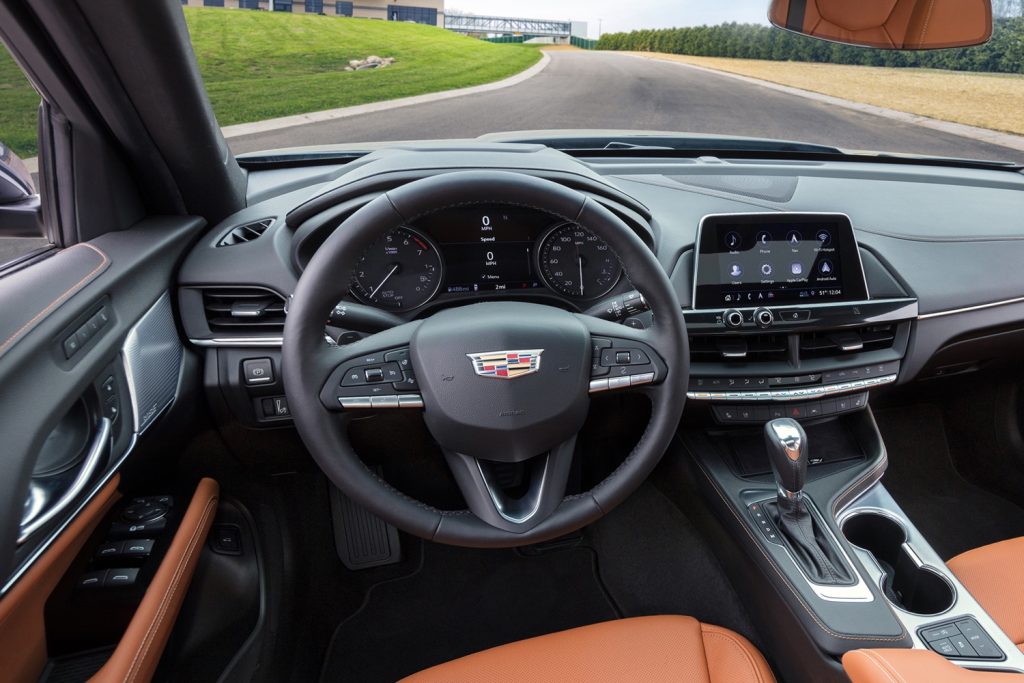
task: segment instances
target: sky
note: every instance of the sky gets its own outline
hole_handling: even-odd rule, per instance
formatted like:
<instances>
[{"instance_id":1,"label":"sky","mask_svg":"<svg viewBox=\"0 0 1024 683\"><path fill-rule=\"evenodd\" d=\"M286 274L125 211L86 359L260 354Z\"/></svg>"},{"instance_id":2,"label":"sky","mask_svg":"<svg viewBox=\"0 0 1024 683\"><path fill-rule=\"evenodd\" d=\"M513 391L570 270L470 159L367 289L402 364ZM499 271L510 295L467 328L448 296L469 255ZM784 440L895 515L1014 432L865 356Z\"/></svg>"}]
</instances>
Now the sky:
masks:
<instances>
[{"instance_id":1,"label":"sky","mask_svg":"<svg viewBox=\"0 0 1024 683\"><path fill-rule=\"evenodd\" d=\"M446 0L446 11L508 17L586 21L591 38L598 38L599 22L602 33L625 31L643 28L660 28L732 22L767 23L766 18L769 0L462 0Z\"/></svg>"}]
</instances>

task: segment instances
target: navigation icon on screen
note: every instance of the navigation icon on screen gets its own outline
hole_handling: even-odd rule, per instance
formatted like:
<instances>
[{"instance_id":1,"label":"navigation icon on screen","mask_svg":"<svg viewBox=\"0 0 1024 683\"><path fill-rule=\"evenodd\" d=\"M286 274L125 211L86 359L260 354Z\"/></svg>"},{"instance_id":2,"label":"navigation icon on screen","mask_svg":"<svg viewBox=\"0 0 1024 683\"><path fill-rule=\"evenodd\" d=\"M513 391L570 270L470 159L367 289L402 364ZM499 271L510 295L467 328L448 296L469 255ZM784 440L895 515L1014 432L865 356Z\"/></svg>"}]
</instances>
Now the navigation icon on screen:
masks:
<instances>
[{"instance_id":1,"label":"navigation icon on screen","mask_svg":"<svg viewBox=\"0 0 1024 683\"><path fill-rule=\"evenodd\" d=\"M791 246L797 246L802 238L802 235L798 231L792 230L787 235L787 240Z\"/></svg>"}]
</instances>

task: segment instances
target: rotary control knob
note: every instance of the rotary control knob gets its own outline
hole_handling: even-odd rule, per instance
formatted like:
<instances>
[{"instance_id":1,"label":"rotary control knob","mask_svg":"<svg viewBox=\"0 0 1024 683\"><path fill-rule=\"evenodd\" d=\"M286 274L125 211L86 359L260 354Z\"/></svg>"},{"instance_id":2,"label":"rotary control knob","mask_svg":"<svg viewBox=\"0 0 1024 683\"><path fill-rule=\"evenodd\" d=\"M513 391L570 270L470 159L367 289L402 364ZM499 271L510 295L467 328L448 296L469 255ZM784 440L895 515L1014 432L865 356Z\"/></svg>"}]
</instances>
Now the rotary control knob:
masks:
<instances>
[{"instance_id":1,"label":"rotary control knob","mask_svg":"<svg viewBox=\"0 0 1024 683\"><path fill-rule=\"evenodd\" d=\"M726 326L732 328L738 328L742 326L743 320L743 315L739 310L733 309L726 310L723 315L723 321Z\"/></svg>"},{"instance_id":2,"label":"rotary control knob","mask_svg":"<svg viewBox=\"0 0 1024 683\"><path fill-rule=\"evenodd\" d=\"M755 310L753 318L755 323L759 327L763 329L769 328L774 323L774 315L770 309L766 308L759 308Z\"/></svg>"}]
</instances>

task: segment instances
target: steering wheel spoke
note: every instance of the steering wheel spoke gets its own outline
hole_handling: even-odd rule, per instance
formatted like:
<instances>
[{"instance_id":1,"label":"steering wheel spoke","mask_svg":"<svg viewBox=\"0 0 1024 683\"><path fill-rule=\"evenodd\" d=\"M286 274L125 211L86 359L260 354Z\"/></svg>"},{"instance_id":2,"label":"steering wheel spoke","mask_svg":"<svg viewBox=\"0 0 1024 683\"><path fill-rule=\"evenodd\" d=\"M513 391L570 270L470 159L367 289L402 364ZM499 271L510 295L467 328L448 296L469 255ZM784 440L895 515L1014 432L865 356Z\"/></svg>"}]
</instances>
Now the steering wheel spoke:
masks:
<instances>
[{"instance_id":1,"label":"steering wheel spoke","mask_svg":"<svg viewBox=\"0 0 1024 683\"><path fill-rule=\"evenodd\" d=\"M619 392L630 389L646 389L661 384L668 375L668 368L661 354L655 346L657 338L646 330L639 330L589 316L579 315L591 334L592 360L590 374L589 393L593 395L612 391Z\"/></svg>"},{"instance_id":2,"label":"steering wheel spoke","mask_svg":"<svg viewBox=\"0 0 1024 683\"><path fill-rule=\"evenodd\" d=\"M424 405L417 378L413 369L410 354L410 340L419 323L415 322L393 328L343 347L324 347L321 353L326 357L319 362L330 370L320 392L321 403L330 411L346 410L422 409Z\"/></svg>"},{"instance_id":3,"label":"steering wheel spoke","mask_svg":"<svg viewBox=\"0 0 1024 683\"><path fill-rule=\"evenodd\" d=\"M564 498L577 440L575 435L544 453L525 461L516 463L493 461L446 451L445 456L470 510L481 519L494 527L515 533L523 533L542 523L557 508Z\"/></svg>"}]
</instances>

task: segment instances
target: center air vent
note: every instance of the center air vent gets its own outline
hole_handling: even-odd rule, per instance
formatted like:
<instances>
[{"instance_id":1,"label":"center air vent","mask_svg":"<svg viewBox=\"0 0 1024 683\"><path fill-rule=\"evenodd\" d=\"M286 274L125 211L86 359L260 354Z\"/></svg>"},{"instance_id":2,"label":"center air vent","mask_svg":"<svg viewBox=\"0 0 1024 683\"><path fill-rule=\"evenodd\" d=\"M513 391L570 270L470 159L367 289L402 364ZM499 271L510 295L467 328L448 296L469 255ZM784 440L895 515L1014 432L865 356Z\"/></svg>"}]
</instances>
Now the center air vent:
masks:
<instances>
[{"instance_id":1,"label":"center air vent","mask_svg":"<svg viewBox=\"0 0 1024 683\"><path fill-rule=\"evenodd\" d=\"M733 362L742 363L780 361L787 361L787 338L785 334L752 334L739 336L719 336L691 335L689 339L691 361L696 363L705 362Z\"/></svg>"},{"instance_id":2,"label":"center air vent","mask_svg":"<svg viewBox=\"0 0 1024 683\"><path fill-rule=\"evenodd\" d=\"M254 288L217 288L205 289L202 294L205 317L211 332L238 335L250 334L260 336L282 332L285 322L285 301L281 296L269 290Z\"/></svg>"},{"instance_id":3,"label":"center air vent","mask_svg":"<svg viewBox=\"0 0 1024 683\"><path fill-rule=\"evenodd\" d=\"M233 246L245 243L250 242L262 236L270 227L273 224L274 218L267 218L245 224L234 228L228 233L218 242L217 247Z\"/></svg>"},{"instance_id":4,"label":"center air vent","mask_svg":"<svg viewBox=\"0 0 1024 683\"><path fill-rule=\"evenodd\" d=\"M800 335L800 358L804 359L841 356L848 353L863 352L891 348L896 340L896 324L878 324L854 328L821 332L805 333Z\"/></svg>"}]
</instances>

